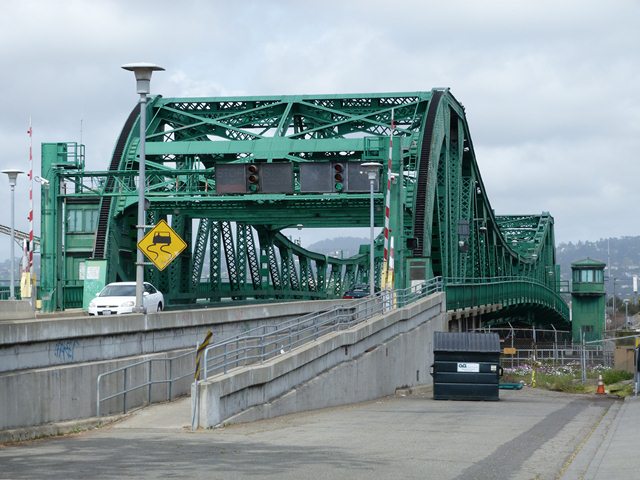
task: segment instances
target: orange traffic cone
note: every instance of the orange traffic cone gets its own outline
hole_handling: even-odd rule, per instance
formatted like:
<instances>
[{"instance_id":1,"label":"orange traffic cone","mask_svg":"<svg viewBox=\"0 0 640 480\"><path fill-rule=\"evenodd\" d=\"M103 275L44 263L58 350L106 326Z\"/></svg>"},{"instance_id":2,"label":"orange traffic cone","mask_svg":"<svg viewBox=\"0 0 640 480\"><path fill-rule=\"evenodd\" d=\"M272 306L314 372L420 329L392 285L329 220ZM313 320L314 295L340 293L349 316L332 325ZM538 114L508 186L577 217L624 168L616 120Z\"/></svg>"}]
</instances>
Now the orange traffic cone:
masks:
<instances>
[{"instance_id":1,"label":"orange traffic cone","mask_svg":"<svg viewBox=\"0 0 640 480\"><path fill-rule=\"evenodd\" d=\"M598 383L597 387L596 394L605 394L605 389L602 377L602 375L599 375L598 379Z\"/></svg>"}]
</instances>

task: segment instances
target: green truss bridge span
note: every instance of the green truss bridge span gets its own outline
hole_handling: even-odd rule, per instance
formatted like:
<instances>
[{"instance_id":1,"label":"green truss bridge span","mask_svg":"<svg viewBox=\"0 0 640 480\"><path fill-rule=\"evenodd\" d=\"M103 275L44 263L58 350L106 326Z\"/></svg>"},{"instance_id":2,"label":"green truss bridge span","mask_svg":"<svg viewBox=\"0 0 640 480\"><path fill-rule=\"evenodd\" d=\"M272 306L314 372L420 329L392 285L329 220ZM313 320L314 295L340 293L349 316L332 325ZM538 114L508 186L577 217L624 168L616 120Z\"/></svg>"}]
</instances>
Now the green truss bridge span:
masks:
<instances>
[{"instance_id":1,"label":"green truss bridge span","mask_svg":"<svg viewBox=\"0 0 640 480\"><path fill-rule=\"evenodd\" d=\"M568 322L568 308L561 296L559 268L556 264L552 216L547 213L532 215L494 215L480 174L463 107L446 88L429 92L212 98L151 98L147 105L146 180L147 226L165 219L189 247L162 272L151 266L145 267L145 278L164 291L168 306L223 302L335 298L356 283L368 283L370 246L362 245L358 254L347 259L306 250L282 232L290 228L368 227L370 223L370 184L361 164L371 162L383 164L373 191L375 226L383 227L388 216L388 236L381 232L374 244L376 284L384 289L403 289L438 276L444 278L450 310L493 305L484 318L493 322L519 320L537 324ZM73 143L42 144L42 201L42 294L45 310L81 307L85 260L105 260L107 282L135 279L140 111L136 106L125 122L111 157L102 171L85 170L84 146Z\"/></svg>"}]
</instances>

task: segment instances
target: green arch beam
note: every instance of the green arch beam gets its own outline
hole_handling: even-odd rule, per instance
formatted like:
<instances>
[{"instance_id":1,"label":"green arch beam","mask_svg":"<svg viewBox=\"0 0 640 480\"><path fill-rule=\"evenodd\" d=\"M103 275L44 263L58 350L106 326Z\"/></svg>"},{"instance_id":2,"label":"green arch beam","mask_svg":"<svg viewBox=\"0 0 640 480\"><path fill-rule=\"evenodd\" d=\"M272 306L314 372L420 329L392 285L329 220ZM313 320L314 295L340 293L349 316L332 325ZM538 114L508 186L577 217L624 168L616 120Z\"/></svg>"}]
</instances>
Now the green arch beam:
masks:
<instances>
[{"instance_id":1,"label":"green arch beam","mask_svg":"<svg viewBox=\"0 0 640 480\"><path fill-rule=\"evenodd\" d=\"M300 224L305 228L362 227L369 226L369 195L358 165L372 161L382 163L380 187L374 195L376 227L383 226L389 156L391 152L390 235L394 241L394 288L406 288L414 282L438 276L446 277L453 300L460 285L501 284L506 277L541 288L521 304L542 309L561 321L567 321L566 305L559 294L559 270L556 264L552 217L547 213L535 215L494 215L480 173L463 107L446 88L422 92L366 94L204 98L152 98L147 105L148 130L146 136L148 223L167 218L189 244L189 251L163 272L146 271L166 294L170 304L237 299L327 298L338 296L353 283L366 282L369 271L367 245L363 245L358 255L349 259L332 258L300 248L279 232ZM73 262L85 258L106 258L109 281L134 278L139 118L136 106L125 123L106 171L84 171L82 158L68 154L72 144L43 144L43 174L52 187L42 194L50 207L43 216L43 233L52 247L43 254L43 288L57 296L53 308L73 303L60 292L74 289ZM377 282L383 284L383 237L375 243ZM69 230L68 216L89 216L93 223L80 231ZM242 176L247 165L257 165L256 185ZM338 163L344 167L344 180L329 179ZM62 259L58 253L61 242L75 247ZM505 294L505 305L517 305ZM62 205L67 219L61 220ZM393 150L388 149L393 134Z\"/></svg>"}]
</instances>

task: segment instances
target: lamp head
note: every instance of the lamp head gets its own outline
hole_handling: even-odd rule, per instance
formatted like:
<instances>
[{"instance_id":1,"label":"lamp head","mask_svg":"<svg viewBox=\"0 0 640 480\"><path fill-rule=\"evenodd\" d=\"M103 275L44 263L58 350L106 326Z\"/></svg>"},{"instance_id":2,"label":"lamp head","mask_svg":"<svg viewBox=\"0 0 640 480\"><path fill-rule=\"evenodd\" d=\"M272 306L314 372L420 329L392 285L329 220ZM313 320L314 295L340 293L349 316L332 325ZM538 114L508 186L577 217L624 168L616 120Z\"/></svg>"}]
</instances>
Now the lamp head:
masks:
<instances>
[{"instance_id":1,"label":"lamp head","mask_svg":"<svg viewBox=\"0 0 640 480\"><path fill-rule=\"evenodd\" d=\"M17 176L24 173L23 171L15 169L6 169L1 172L9 176L9 183L12 188L16 185Z\"/></svg>"},{"instance_id":2,"label":"lamp head","mask_svg":"<svg viewBox=\"0 0 640 480\"><path fill-rule=\"evenodd\" d=\"M155 64L143 62L138 63L133 63L122 65L123 69L134 72L137 85L137 93L142 94L150 94L150 82L153 71L164 71L165 69Z\"/></svg>"}]
</instances>

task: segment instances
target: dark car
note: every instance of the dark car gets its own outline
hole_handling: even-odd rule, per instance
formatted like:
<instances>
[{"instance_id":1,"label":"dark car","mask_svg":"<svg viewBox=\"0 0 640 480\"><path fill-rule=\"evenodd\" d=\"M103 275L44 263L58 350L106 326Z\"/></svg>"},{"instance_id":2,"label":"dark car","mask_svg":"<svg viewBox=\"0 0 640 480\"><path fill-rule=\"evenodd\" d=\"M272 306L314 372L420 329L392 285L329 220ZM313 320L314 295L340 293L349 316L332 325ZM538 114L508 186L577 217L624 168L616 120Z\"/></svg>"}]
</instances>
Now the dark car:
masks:
<instances>
[{"instance_id":1,"label":"dark car","mask_svg":"<svg viewBox=\"0 0 640 480\"><path fill-rule=\"evenodd\" d=\"M345 292L342 299L355 299L367 297L369 294L369 285L363 284L354 285L354 286Z\"/></svg>"}]
</instances>

